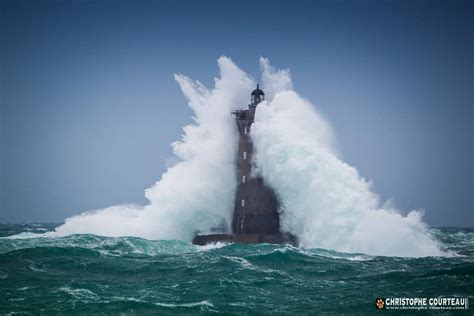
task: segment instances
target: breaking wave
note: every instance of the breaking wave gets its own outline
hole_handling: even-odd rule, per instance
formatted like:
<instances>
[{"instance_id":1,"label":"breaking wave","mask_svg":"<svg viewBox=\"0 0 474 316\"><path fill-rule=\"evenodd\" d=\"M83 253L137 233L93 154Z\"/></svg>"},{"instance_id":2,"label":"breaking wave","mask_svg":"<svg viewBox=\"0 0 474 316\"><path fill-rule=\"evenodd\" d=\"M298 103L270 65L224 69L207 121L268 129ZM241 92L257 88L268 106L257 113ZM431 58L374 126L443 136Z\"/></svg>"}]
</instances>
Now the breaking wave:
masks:
<instances>
[{"instance_id":1,"label":"breaking wave","mask_svg":"<svg viewBox=\"0 0 474 316\"><path fill-rule=\"evenodd\" d=\"M169 168L155 185L145 191L146 198L151 202L146 206L122 205L110 207L102 210L84 213L67 219L65 224L56 229L55 235L63 236L70 234L87 233L108 236L136 236L151 239L176 239L190 241L196 232L208 233L215 228L228 231L230 227L236 183L234 169L237 138L234 122L230 114L232 108L237 104L246 104L248 91L253 87L253 81L228 58L222 56L218 61L221 76L215 79L215 88L208 89L198 81L194 81L182 75L175 75L175 78L194 113L193 122L184 127L182 139L172 144L173 152L180 161Z\"/></svg>"},{"instance_id":2,"label":"breaking wave","mask_svg":"<svg viewBox=\"0 0 474 316\"><path fill-rule=\"evenodd\" d=\"M297 235L303 247L332 249L342 252L397 256L419 256L442 255L443 253L422 221L420 212L412 211L405 218L396 209L386 206L382 207L376 194L372 192L370 183L360 177L356 169L338 158L334 149L332 131L329 125L308 101L300 97L292 88L289 71L278 71L272 68L267 59L260 59L263 75L263 88L273 92L273 98L257 107L256 121L251 130L252 138L256 148L255 161L263 177L276 192L281 202L281 213L283 229Z\"/></svg>"},{"instance_id":3,"label":"breaking wave","mask_svg":"<svg viewBox=\"0 0 474 316\"><path fill-rule=\"evenodd\" d=\"M276 192L281 203L282 228L297 235L304 248L322 248L344 252L396 256L433 256L444 255L437 242L431 235L419 212L413 211L403 217L397 209L381 205L378 196L372 192L370 183L361 177L355 168L343 162L336 154L331 128L328 122L321 117L313 106L294 91L289 70L275 70L266 59L261 57L262 83L268 99L257 107L256 120L251 130L251 135L256 149L255 160L256 170ZM228 57L220 57L218 61L221 76L215 79L215 86L211 89L182 75L174 75L194 114L193 123L184 127L184 133L181 140L172 144L173 152L180 161L169 168L154 186L146 190L146 196L151 203L145 206L121 205L82 214L68 219L50 235L61 236L73 234L94 234L108 236L134 236L152 239L175 239L190 241L196 232L208 233L217 228L224 231L230 230L236 183L234 168L237 140L235 124L230 114L231 109L248 104L248 96L256 81L238 68Z\"/></svg>"}]
</instances>

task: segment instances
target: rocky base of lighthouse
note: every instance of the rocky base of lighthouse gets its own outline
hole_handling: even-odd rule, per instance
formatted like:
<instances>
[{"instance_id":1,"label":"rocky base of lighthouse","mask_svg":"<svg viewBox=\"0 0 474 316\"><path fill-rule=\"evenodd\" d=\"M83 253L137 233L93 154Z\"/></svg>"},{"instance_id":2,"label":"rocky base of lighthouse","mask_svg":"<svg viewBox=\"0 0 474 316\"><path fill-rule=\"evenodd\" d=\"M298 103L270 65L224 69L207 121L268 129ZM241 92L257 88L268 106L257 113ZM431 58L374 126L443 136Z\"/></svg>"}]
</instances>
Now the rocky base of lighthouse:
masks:
<instances>
[{"instance_id":1,"label":"rocky base of lighthouse","mask_svg":"<svg viewBox=\"0 0 474 316\"><path fill-rule=\"evenodd\" d=\"M289 244L294 246L298 246L298 241L296 237L290 234L277 234L273 235L261 234L212 234L210 235L198 235L193 239L192 243L196 245L203 245L211 243L222 242L240 243L249 244L265 243L274 244Z\"/></svg>"}]
</instances>

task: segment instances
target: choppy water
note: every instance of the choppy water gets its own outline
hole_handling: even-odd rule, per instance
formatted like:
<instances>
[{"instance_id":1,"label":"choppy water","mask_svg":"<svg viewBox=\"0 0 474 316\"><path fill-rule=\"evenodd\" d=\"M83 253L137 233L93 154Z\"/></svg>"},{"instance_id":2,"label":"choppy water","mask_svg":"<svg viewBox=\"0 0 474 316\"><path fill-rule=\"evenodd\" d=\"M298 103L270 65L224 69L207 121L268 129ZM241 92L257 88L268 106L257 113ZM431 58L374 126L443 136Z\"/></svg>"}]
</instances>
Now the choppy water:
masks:
<instances>
[{"instance_id":1,"label":"choppy water","mask_svg":"<svg viewBox=\"0 0 474 316\"><path fill-rule=\"evenodd\" d=\"M214 247L198 247L181 241L153 241L132 237L112 238L89 235L74 235L62 238L32 237L34 233L43 233L56 225L36 224L0 224L0 313L23 312L35 314L115 314L119 313L132 314L208 314L212 313L231 314L375 314L374 301L376 297L410 297L471 296L471 306L474 301L474 229L447 228L431 229L433 233L454 256L446 257L407 258L370 256L363 254L348 254L320 249L299 249L287 246L267 245L218 245ZM453 315L472 315L472 308L467 311L452 311ZM384 310L379 312L392 314L397 312ZM428 312L414 311L417 316ZM437 314L451 314L448 310Z\"/></svg>"}]
</instances>

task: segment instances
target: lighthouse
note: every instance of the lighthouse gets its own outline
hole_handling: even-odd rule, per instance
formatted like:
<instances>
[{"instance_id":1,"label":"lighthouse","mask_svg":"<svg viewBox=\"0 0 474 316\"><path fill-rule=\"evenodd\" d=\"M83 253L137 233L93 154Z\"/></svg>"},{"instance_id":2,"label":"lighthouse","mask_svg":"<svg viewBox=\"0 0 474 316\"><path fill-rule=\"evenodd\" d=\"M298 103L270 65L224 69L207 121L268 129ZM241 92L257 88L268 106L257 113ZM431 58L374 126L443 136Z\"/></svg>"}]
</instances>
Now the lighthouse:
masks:
<instances>
[{"instance_id":1,"label":"lighthouse","mask_svg":"<svg viewBox=\"0 0 474 316\"><path fill-rule=\"evenodd\" d=\"M253 148L250 136L251 127L254 121L256 109L259 103L263 101L265 96L258 84L256 89L251 92L251 102L247 109L231 112L235 117L235 119L239 134L238 152L236 161L237 187L235 198L235 203L232 229L234 234L259 234L272 235L279 234L279 219L277 199L273 191L265 185L262 178L252 176L253 154Z\"/></svg>"},{"instance_id":2,"label":"lighthouse","mask_svg":"<svg viewBox=\"0 0 474 316\"><path fill-rule=\"evenodd\" d=\"M250 103L247 109L236 110L231 113L234 116L239 136L238 141L238 147L235 168L237 183L234 208L231 227L232 231L228 234L197 235L192 242L195 244L202 245L212 242L222 241L242 243L288 243L296 245L298 240L292 235L287 233L283 234L280 229L280 217L278 200L273 190L265 184L264 179L253 172L254 161L253 160L253 146L250 134L252 125L254 121L257 106L266 99L264 93L257 83L257 87L251 93Z\"/></svg>"}]
</instances>

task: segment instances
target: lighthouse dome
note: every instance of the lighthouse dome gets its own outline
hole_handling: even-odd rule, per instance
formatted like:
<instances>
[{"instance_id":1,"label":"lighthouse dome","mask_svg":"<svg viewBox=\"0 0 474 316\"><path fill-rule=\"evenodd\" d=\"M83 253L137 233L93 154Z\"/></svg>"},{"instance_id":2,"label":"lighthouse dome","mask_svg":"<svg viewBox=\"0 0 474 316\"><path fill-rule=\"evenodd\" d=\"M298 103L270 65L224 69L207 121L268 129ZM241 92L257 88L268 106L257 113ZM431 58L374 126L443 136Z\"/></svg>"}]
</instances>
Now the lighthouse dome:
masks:
<instances>
[{"instance_id":1,"label":"lighthouse dome","mask_svg":"<svg viewBox=\"0 0 474 316\"><path fill-rule=\"evenodd\" d=\"M261 96L265 95L263 91L260 89L258 84L257 83L257 87L256 89L252 91L251 95L254 96L256 95Z\"/></svg>"},{"instance_id":2,"label":"lighthouse dome","mask_svg":"<svg viewBox=\"0 0 474 316\"><path fill-rule=\"evenodd\" d=\"M252 91L251 96L251 106L255 106L259 103L265 99L265 95L263 91L260 89L258 83L256 89Z\"/></svg>"}]
</instances>

